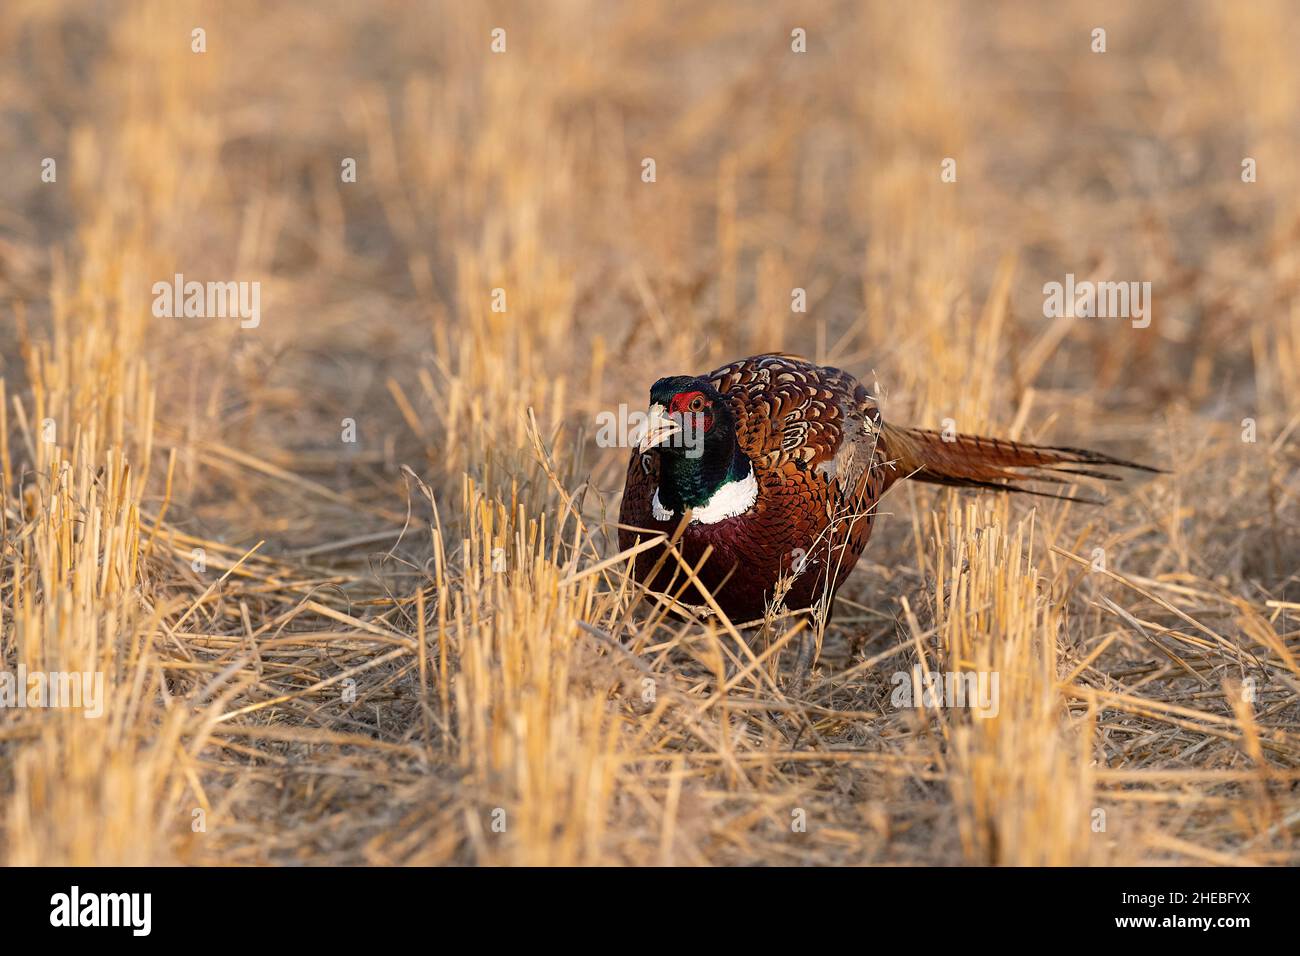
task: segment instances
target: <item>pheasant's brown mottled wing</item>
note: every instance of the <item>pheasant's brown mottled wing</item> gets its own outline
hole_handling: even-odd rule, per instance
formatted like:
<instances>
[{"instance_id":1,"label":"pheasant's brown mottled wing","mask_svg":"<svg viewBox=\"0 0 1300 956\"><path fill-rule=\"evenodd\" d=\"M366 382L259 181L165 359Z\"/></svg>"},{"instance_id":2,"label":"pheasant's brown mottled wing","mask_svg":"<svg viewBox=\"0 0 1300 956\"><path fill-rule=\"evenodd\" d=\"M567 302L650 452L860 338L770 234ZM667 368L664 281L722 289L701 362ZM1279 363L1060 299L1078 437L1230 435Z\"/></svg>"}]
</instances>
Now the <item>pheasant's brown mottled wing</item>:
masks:
<instances>
[{"instance_id":1,"label":"pheasant's brown mottled wing","mask_svg":"<svg viewBox=\"0 0 1300 956\"><path fill-rule=\"evenodd\" d=\"M875 446L880 418L879 408L863 386L839 369L818 366L789 354L771 353L732 363L706 376L730 400L736 414L739 442L748 457L766 468L785 473L820 473L838 477L841 454L858 458L869 457Z\"/></svg>"},{"instance_id":2,"label":"pheasant's brown mottled wing","mask_svg":"<svg viewBox=\"0 0 1300 956\"><path fill-rule=\"evenodd\" d=\"M874 505L886 478L879 445L881 416L876 402L859 382L839 369L818 366L796 356L774 353L743 360L721 367L706 377L730 400L736 416L739 444L755 465L762 489L755 519L777 525L781 536L792 543L819 540L836 548L846 543L853 552L852 560L842 555L837 563L851 567L870 533Z\"/></svg>"}]
</instances>

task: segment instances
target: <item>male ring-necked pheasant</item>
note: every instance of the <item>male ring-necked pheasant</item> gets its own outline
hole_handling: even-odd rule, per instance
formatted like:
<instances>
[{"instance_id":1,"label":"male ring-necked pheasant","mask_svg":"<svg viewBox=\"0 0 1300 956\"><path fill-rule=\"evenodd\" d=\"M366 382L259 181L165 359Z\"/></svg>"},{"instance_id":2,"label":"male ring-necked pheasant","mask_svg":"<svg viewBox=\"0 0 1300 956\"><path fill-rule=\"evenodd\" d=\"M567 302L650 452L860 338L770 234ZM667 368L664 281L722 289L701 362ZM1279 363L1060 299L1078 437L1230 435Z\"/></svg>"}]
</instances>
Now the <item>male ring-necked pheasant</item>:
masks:
<instances>
[{"instance_id":1,"label":"male ring-necked pheasant","mask_svg":"<svg viewBox=\"0 0 1300 956\"><path fill-rule=\"evenodd\" d=\"M872 531L877 501L893 483L906 477L944 485L1003 491L1026 491L1013 483L1028 481L1068 482L1078 475L1115 479L1094 466L1157 470L1088 450L1039 446L977 436L949 435L885 423L874 397L848 373L785 354L764 354L728 364L704 376L663 377L651 387L648 425L628 467L620 518L619 543L624 550L655 533L673 534L689 509L691 517L676 545L725 614L736 624L761 618L782 576L794 576L783 602L790 610L826 606L856 563ZM661 545L639 553L635 562L635 576L652 589L669 592L691 604L705 601Z\"/></svg>"}]
</instances>

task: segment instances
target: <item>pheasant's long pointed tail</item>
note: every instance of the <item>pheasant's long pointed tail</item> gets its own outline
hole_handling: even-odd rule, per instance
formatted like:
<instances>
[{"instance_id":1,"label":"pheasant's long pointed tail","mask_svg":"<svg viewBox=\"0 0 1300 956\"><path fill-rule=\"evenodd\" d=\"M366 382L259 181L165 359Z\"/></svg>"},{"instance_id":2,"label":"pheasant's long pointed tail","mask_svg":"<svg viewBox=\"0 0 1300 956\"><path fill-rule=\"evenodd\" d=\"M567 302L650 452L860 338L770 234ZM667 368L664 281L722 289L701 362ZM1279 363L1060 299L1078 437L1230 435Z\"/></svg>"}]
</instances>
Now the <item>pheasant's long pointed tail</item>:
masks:
<instances>
[{"instance_id":1,"label":"pheasant's long pointed tail","mask_svg":"<svg viewBox=\"0 0 1300 956\"><path fill-rule=\"evenodd\" d=\"M906 477L942 485L1024 493L1067 500L1099 503L1093 499L1033 490L1022 486L1024 482L1072 483L1078 476L1116 482L1122 478L1105 469L1124 468L1160 474L1159 469L1084 449L1033 445L979 436L963 435L946 436L940 432L885 424L883 434L886 468L893 472L888 484Z\"/></svg>"}]
</instances>

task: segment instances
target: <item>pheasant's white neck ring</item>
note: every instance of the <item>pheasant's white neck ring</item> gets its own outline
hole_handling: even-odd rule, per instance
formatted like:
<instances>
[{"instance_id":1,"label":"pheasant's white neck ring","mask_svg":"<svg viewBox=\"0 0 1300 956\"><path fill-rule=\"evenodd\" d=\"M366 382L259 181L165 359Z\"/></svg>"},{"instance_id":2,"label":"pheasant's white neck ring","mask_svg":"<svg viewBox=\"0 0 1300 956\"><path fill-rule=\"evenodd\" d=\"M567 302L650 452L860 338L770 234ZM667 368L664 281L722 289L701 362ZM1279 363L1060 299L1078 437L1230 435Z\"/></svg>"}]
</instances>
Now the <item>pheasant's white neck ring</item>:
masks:
<instances>
[{"instance_id":1,"label":"pheasant's white neck ring","mask_svg":"<svg viewBox=\"0 0 1300 956\"><path fill-rule=\"evenodd\" d=\"M755 504L758 494L758 485L752 466L744 478L722 483L705 504L693 509L692 524L713 524L745 513ZM664 507L660 500L658 487L652 499L652 512L655 520L664 521L672 519L675 513Z\"/></svg>"}]
</instances>

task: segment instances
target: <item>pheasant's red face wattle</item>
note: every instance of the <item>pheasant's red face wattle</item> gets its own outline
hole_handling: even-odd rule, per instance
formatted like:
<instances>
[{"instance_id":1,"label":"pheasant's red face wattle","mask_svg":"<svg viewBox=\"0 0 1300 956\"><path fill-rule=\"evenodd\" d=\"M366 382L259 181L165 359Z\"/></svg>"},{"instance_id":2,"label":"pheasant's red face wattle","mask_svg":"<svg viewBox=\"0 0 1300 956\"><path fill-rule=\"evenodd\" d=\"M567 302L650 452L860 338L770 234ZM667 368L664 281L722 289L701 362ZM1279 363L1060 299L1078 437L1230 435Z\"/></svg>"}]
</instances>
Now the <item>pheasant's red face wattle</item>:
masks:
<instances>
[{"instance_id":1,"label":"pheasant's red face wattle","mask_svg":"<svg viewBox=\"0 0 1300 956\"><path fill-rule=\"evenodd\" d=\"M693 427L706 433L713 428L714 420L712 401L700 390L682 392L673 396L668 407L669 415L679 415L688 428Z\"/></svg>"}]
</instances>

